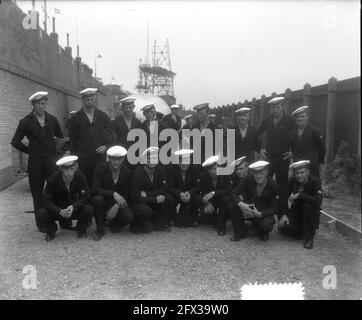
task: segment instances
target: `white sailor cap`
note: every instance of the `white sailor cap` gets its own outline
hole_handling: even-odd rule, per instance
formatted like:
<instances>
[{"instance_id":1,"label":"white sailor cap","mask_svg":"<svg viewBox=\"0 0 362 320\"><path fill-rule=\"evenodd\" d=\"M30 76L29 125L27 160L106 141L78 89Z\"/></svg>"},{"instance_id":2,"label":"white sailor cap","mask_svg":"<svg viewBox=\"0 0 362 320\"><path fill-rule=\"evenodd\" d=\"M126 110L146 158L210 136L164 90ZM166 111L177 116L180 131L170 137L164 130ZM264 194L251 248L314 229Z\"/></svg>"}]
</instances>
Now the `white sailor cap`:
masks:
<instances>
[{"instance_id":1,"label":"white sailor cap","mask_svg":"<svg viewBox=\"0 0 362 320\"><path fill-rule=\"evenodd\" d=\"M174 104L170 106L170 109L179 109L180 107L178 104Z\"/></svg>"},{"instance_id":2,"label":"white sailor cap","mask_svg":"<svg viewBox=\"0 0 362 320\"><path fill-rule=\"evenodd\" d=\"M310 162L309 160L302 160L300 161L294 162L288 167L291 169L295 170L305 168L309 166Z\"/></svg>"},{"instance_id":3,"label":"white sailor cap","mask_svg":"<svg viewBox=\"0 0 362 320\"><path fill-rule=\"evenodd\" d=\"M83 90L78 93L83 97L81 98L91 96L97 95L96 94L98 90L97 88L87 88Z\"/></svg>"},{"instance_id":4,"label":"white sailor cap","mask_svg":"<svg viewBox=\"0 0 362 320\"><path fill-rule=\"evenodd\" d=\"M147 105L146 105L140 109L142 110L140 111L144 112L150 110L151 108L155 108L154 104L149 104Z\"/></svg>"},{"instance_id":5,"label":"white sailor cap","mask_svg":"<svg viewBox=\"0 0 362 320\"><path fill-rule=\"evenodd\" d=\"M273 98L266 103L273 105L278 104L284 101L286 99L283 97L275 97Z\"/></svg>"},{"instance_id":6,"label":"white sailor cap","mask_svg":"<svg viewBox=\"0 0 362 320\"><path fill-rule=\"evenodd\" d=\"M194 150L190 149L182 149L175 151L175 153L174 154L181 157L182 158L189 158L194 152Z\"/></svg>"},{"instance_id":7,"label":"white sailor cap","mask_svg":"<svg viewBox=\"0 0 362 320\"><path fill-rule=\"evenodd\" d=\"M31 102L35 101L40 100L48 96L48 92L42 91L40 91L35 93L29 97L29 102L33 103Z\"/></svg>"},{"instance_id":8,"label":"white sailor cap","mask_svg":"<svg viewBox=\"0 0 362 320\"><path fill-rule=\"evenodd\" d=\"M257 161L249 165L249 169L250 169L254 171L261 171L265 169L266 169L266 168L269 164L270 163L265 161L261 160L259 161Z\"/></svg>"},{"instance_id":9,"label":"white sailor cap","mask_svg":"<svg viewBox=\"0 0 362 320\"><path fill-rule=\"evenodd\" d=\"M214 118L218 117L214 114L211 114L207 117Z\"/></svg>"},{"instance_id":10,"label":"white sailor cap","mask_svg":"<svg viewBox=\"0 0 362 320\"><path fill-rule=\"evenodd\" d=\"M116 145L111 147L107 150L107 156L112 157L123 157L127 154L127 150L124 147Z\"/></svg>"},{"instance_id":11,"label":"white sailor cap","mask_svg":"<svg viewBox=\"0 0 362 320\"><path fill-rule=\"evenodd\" d=\"M186 115L184 119L186 120L193 117L190 113L189 115Z\"/></svg>"},{"instance_id":12,"label":"white sailor cap","mask_svg":"<svg viewBox=\"0 0 362 320\"><path fill-rule=\"evenodd\" d=\"M212 156L207 159L202 163L202 167L208 167L218 163L220 157L218 156L220 155L216 155Z\"/></svg>"},{"instance_id":13,"label":"white sailor cap","mask_svg":"<svg viewBox=\"0 0 362 320\"><path fill-rule=\"evenodd\" d=\"M154 159L158 157L159 148L157 147L149 147L149 148L145 150L142 154L142 157L148 157L146 156L150 155L151 159Z\"/></svg>"},{"instance_id":14,"label":"white sailor cap","mask_svg":"<svg viewBox=\"0 0 362 320\"><path fill-rule=\"evenodd\" d=\"M70 111L69 114L72 115L78 112L74 110L72 111Z\"/></svg>"},{"instance_id":15,"label":"white sailor cap","mask_svg":"<svg viewBox=\"0 0 362 320\"><path fill-rule=\"evenodd\" d=\"M308 112L309 107L307 106L303 106L298 108L290 114L292 115L290 116L295 116L301 113Z\"/></svg>"},{"instance_id":16,"label":"white sailor cap","mask_svg":"<svg viewBox=\"0 0 362 320\"><path fill-rule=\"evenodd\" d=\"M119 102L120 102L122 106L125 105L134 105L134 101L137 100L133 97L128 97L130 96L126 97L120 100Z\"/></svg>"},{"instance_id":17,"label":"white sailor cap","mask_svg":"<svg viewBox=\"0 0 362 320\"><path fill-rule=\"evenodd\" d=\"M246 156L243 156L235 160L231 163L231 166L237 167L238 166L245 162L246 162Z\"/></svg>"},{"instance_id":18,"label":"white sailor cap","mask_svg":"<svg viewBox=\"0 0 362 320\"><path fill-rule=\"evenodd\" d=\"M75 164L79 157L75 156L70 155L72 156L67 156L63 157L56 162L56 165L63 168L67 168L71 167Z\"/></svg>"},{"instance_id":19,"label":"white sailor cap","mask_svg":"<svg viewBox=\"0 0 362 320\"><path fill-rule=\"evenodd\" d=\"M197 105L193 107L194 110L199 111L205 108L209 108L209 103L204 103Z\"/></svg>"},{"instance_id":20,"label":"white sailor cap","mask_svg":"<svg viewBox=\"0 0 362 320\"><path fill-rule=\"evenodd\" d=\"M251 109L247 107L243 107L238 109L234 112L237 114L241 114L246 112L250 112L251 110Z\"/></svg>"}]
</instances>

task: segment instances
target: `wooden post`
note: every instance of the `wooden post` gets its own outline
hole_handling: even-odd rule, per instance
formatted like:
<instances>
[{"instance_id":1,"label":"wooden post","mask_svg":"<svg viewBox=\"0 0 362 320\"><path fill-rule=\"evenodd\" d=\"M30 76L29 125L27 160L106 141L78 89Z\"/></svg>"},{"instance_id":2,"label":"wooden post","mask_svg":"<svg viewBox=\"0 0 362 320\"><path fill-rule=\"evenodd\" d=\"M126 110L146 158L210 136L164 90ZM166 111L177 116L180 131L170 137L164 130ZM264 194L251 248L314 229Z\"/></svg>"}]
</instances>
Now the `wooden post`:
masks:
<instances>
[{"instance_id":1,"label":"wooden post","mask_svg":"<svg viewBox=\"0 0 362 320\"><path fill-rule=\"evenodd\" d=\"M335 128L336 114L336 101L337 79L333 77L328 80L328 90L327 113L326 136L326 153L325 164L328 164L332 162L334 157Z\"/></svg>"},{"instance_id":2,"label":"wooden post","mask_svg":"<svg viewBox=\"0 0 362 320\"><path fill-rule=\"evenodd\" d=\"M286 114L290 114L291 112L291 94L292 92L290 88L287 88L285 91L285 98L284 109L286 113Z\"/></svg>"},{"instance_id":3,"label":"wooden post","mask_svg":"<svg viewBox=\"0 0 362 320\"><path fill-rule=\"evenodd\" d=\"M264 118L265 110L264 110L266 106L266 96L264 95L261 96L260 105L260 123Z\"/></svg>"},{"instance_id":4,"label":"wooden post","mask_svg":"<svg viewBox=\"0 0 362 320\"><path fill-rule=\"evenodd\" d=\"M306 105L310 107L310 103L311 89L311 85L307 83L304 85L303 94L303 105Z\"/></svg>"},{"instance_id":5,"label":"wooden post","mask_svg":"<svg viewBox=\"0 0 362 320\"><path fill-rule=\"evenodd\" d=\"M255 110L257 106L257 102L255 96L252 100L251 105L250 120L250 124L254 126L255 126Z\"/></svg>"}]
</instances>

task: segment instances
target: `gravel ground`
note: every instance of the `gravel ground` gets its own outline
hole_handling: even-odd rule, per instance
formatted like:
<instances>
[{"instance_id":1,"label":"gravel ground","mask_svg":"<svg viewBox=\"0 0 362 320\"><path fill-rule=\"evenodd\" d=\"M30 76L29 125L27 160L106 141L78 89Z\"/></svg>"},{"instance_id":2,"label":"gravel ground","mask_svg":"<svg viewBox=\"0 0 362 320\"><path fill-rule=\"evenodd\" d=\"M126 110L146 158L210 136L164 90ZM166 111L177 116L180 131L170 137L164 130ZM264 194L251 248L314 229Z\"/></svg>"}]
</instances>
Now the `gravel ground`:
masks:
<instances>
[{"instance_id":1,"label":"gravel ground","mask_svg":"<svg viewBox=\"0 0 362 320\"><path fill-rule=\"evenodd\" d=\"M359 230L361 230L361 198L356 196L352 196L347 194L338 195L336 198L324 199L322 207L324 211L336 218L337 218L346 223L354 227Z\"/></svg>"},{"instance_id":2,"label":"gravel ground","mask_svg":"<svg viewBox=\"0 0 362 320\"><path fill-rule=\"evenodd\" d=\"M32 208L27 179L23 179L0 193L0 299L240 299L240 288L245 284L274 282L279 283L302 282L305 288L305 299L358 299L362 298L361 285L361 249L340 235L329 231L322 226L315 239L315 248L311 250L303 249L301 241L288 240L274 231L268 242L264 243L255 238L249 238L237 243L230 242L231 226L227 227L227 236L219 238L213 228L203 227L195 229L173 229L171 233L156 232L144 235L132 235L128 229L117 235L108 233L99 243L89 239L77 239L75 233L70 231L59 231L55 240L49 243L44 240L44 235L36 231L33 214L23 212ZM337 270L337 290L327 290L322 287L323 269L327 265L334 265ZM34 265L37 271L37 289L24 289L22 283L24 275L22 272L25 265ZM89 232L94 233L94 225Z\"/></svg>"}]
</instances>

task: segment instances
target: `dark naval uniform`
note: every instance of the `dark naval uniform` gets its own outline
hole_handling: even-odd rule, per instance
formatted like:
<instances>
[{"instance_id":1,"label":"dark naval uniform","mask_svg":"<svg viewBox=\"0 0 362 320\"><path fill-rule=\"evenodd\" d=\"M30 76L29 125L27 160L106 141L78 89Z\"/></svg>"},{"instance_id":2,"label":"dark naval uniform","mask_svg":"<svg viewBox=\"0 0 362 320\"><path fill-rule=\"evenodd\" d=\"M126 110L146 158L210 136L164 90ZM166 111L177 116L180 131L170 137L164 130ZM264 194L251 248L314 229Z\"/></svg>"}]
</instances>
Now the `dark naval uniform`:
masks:
<instances>
[{"instance_id":1,"label":"dark naval uniform","mask_svg":"<svg viewBox=\"0 0 362 320\"><path fill-rule=\"evenodd\" d=\"M147 120L145 120L142 124L141 128L146 132L147 140L147 148L151 146L151 137L150 122ZM159 120L154 120L158 125L158 136L156 137L157 141L157 143L156 147L162 148L161 147L167 142L163 141L159 141L159 136L162 130L165 129L164 126L163 122Z\"/></svg>"},{"instance_id":2,"label":"dark naval uniform","mask_svg":"<svg viewBox=\"0 0 362 320\"><path fill-rule=\"evenodd\" d=\"M57 168L55 164L56 158L56 145L54 137L63 138L63 135L58 120L52 115L46 112L45 111L44 126L42 127L33 112L31 112L20 121L11 142L11 145L18 150L29 155L28 162L29 183L35 212L40 208L41 200L45 181ZM25 136L29 141L29 146L24 145L22 141ZM37 215L35 215L37 227L39 227L38 222Z\"/></svg>"},{"instance_id":3,"label":"dark naval uniform","mask_svg":"<svg viewBox=\"0 0 362 320\"><path fill-rule=\"evenodd\" d=\"M176 201L176 204L180 204L179 212L176 217L171 217L171 220L173 220L176 226L184 227L188 227L193 226L197 219L197 204L195 201L195 195L197 195L199 191L199 180L200 171L198 166L190 165L186 172L185 180L182 177L181 169L179 165L172 165L167 168L168 186L168 193L172 195ZM186 203L182 202L180 198L180 193L188 191L191 197L190 202Z\"/></svg>"},{"instance_id":4,"label":"dark naval uniform","mask_svg":"<svg viewBox=\"0 0 362 320\"><path fill-rule=\"evenodd\" d=\"M175 130L178 132L181 128L181 119L177 114L175 120L172 116L172 114L167 114L169 115L165 115L162 119L164 129L165 128L170 128Z\"/></svg>"},{"instance_id":5,"label":"dark naval uniform","mask_svg":"<svg viewBox=\"0 0 362 320\"><path fill-rule=\"evenodd\" d=\"M288 180L288 175L290 160L283 160L283 154L290 151L290 142L288 133L296 126L294 119L289 116L284 114L277 125L274 125L272 115L263 120L258 130L259 137L265 130L266 134L266 148L267 156L269 164L268 171L271 178L274 174L275 173L277 183L278 183L280 192L282 191Z\"/></svg>"},{"instance_id":6,"label":"dark naval uniform","mask_svg":"<svg viewBox=\"0 0 362 320\"><path fill-rule=\"evenodd\" d=\"M176 206L174 198L167 193L167 179L165 170L158 164L154 170L152 182L145 170L144 166L137 168L133 174L131 188L131 197L133 204L133 209L135 216L135 228L140 230L142 232L148 232L154 230L161 230L168 226L170 217L175 215ZM165 202L161 203L157 203L156 197L160 195L165 196ZM146 193L142 196L142 191Z\"/></svg>"},{"instance_id":7,"label":"dark naval uniform","mask_svg":"<svg viewBox=\"0 0 362 320\"><path fill-rule=\"evenodd\" d=\"M109 162L98 163L95 169L92 182L92 189L93 195L92 202L94 209L94 215L97 227L97 233L104 233L105 229L104 227L105 223L107 210L117 203L115 202L113 195L115 191L122 196L127 202L127 206L123 208L119 207L118 211L114 220L110 222L111 232L118 232L125 226L132 223L134 219L133 213L130 204L129 193L129 189L131 181L131 171L124 165L121 167L117 182L115 184L114 182Z\"/></svg>"},{"instance_id":8,"label":"dark naval uniform","mask_svg":"<svg viewBox=\"0 0 362 320\"><path fill-rule=\"evenodd\" d=\"M42 206L38 211L38 216L41 227L46 229L48 234L56 232L57 228L55 221L58 220L61 222L68 219L63 218L60 214L60 210L66 208L71 205L75 208L69 220L77 220L76 230L81 233L86 233L87 228L91 221L93 213L93 208L90 203L91 193L86 181L85 177L80 171L76 172L68 190L65 185L61 171L59 170L52 175L49 179L44 190Z\"/></svg>"},{"instance_id":9,"label":"dark naval uniform","mask_svg":"<svg viewBox=\"0 0 362 320\"><path fill-rule=\"evenodd\" d=\"M129 147L134 143L133 141L129 141L127 140L127 136L130 130L138 128L142 128L142 124L137 118L133 117L132 119L130 128L128 127L126 122L122 115L118 117L112 121L114 132L116 136L116 144L120 146L122 146L128 150Z\"/></svg>"},{"instance_id":10,"label":"dark naval uniform","mask_svg":"<svg viewBox=\"0 0 362 320\"><path fill-rule=\"evenodd\" d=\"M257 195L257 185L254 176L248 174L237 187L233 190L231 195L234 206L231 215L232 226L236 237L242 237L246 236L246 230L245 219L242 215L242 211L238 205L240 201L239 195L243 196L243 202L249 204L254 204L257 210L262 214L261 218L251 218L252 223L258 235L261 236L267 235L273 228L275 222L274 215L277 214L278 208L278 187L276 182L271 178L267 176L267 182L261 194Z\"/></svg>"},{"instance_id":11,"label":"dark naval uniform","mask_svg":"<svg viewBox=\"0 0 362 320\"><path fill-rule=\"evenodd\" d=\"M114 141L114 134L112 128L111 122L107 114L95 108L93 122L91 123L87 116L83 108L75 114L70 120L70 126L69 135L71 147L71 153L78 156L79 169L83 172L86 177L88 184L91 185L93 173L95 168L98 163L105 161L106 155L95 152L97 148L103 145L110 147Z\"/></svg>"},{"instance_id":12,"label":"dark naval uniform","mask_svg":"<svg viewBox=\"0 0 362 320\"><path fill-rule=\"evenodd\" d=\"M191 150L192 149L196 150L199 148L200 148L201 156L201 164L209 157L213 154L207 155L205 157L205 138L203 137L201 137L201 143L200 147L195 145L194 147L193 139L190 139ZM209 122L207 127L206 128L211 130L212 134L213 142L213 149L212 153L214 152L215 154L215 132L216 126ZM196 129L200 130L200 121L197 121L191 128L191 130Z\"/></svg>"},{"instance_id":13,"label":"dark naval uniform","mask_svg":"<svg viewBox=\"0 0 362 320\"><path fill-rule=\"evenodd\" d=\"M240 131L238 125L235 129L235 159L245 156L248 163L253 163L255 159L255 151L259 153L260 152L261 144L260 138L256 129L249 125L246 132L246 134L243 138Z\"/></svg>"},{"instance_id":14,"label":"dark naval uniform","mask_svg":"<svg viewBox=\"0 0 362 320\"><path fill-rule=\"evenodd\" d=\"M310 162L309 168L312 175L318 178L320 174L319 169L319 165L324 163L324 159L326 150L323 140L323 134L321 130L315 127L308 123L305 127L303 132L301 136L298 135L298 131L297 127L293 128L289 133L290 140L291 150L293 154L293 163L302 160L309 160Z\"/></svg>"},{"instance_id":15,"label":"dark naval uniform","mask_svg":"<svg viewBox=\"0 0 362 320\"><path fill-rule=\"evenodd\" d=\"M203 223L215 225L219 231L224 231L227 220L230 217L228 205L230 201L230 195L232 188L230 177L225 175L221 175L217 176L216 184L214 184L213 180L207 170L206 170L201 173L200 178L200 194L197 195L195 201L199 210L198 222L202 224ZM204 196L214 190L215 194L210 200L215 210L213 214L209 215L205 213L205 205L202 200Z\"/></svg>"},{"instance_id":16,"label":"dark naval uniform","mask_svg":"<svg viewBox=\"0 0 362 320\"><path fill-rule=\"evenodd\" d=\"M281 232L298 239L302 238L308 240L313 239L316 230L319 226L320 208L322 201L322 193L321 182L319 178L309 175L308 180L304 186L294 178L290 179L283 192L281 198L281 213L278 215L280 219L285 213L289 220L289 225L284 224L281 230ZM293 202L290 208L288 208L288 198L293 193L299 193L299 197L295 200Z\"/></svg>"}]
</instances>

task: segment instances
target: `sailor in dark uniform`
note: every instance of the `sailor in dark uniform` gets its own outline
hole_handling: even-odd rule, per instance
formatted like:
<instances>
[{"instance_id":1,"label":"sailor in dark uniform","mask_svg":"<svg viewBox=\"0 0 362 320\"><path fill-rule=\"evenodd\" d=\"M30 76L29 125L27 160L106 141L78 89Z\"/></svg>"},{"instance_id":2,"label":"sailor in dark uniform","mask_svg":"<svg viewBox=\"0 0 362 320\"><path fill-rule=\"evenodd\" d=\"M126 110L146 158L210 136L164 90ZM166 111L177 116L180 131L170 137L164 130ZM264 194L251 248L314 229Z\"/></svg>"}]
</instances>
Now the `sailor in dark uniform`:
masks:
<instances>
[{"instance_id":1,"label":"sailor in dark uniform","mask_svg":"<svg viewBox=\"0 0 362 320\"><path fill-rule=\"evenodd\" d=\"M40 207L45 180L49 178L52 173L57 170L55 163L56 159L56 143L54 137L64 138L57 118L45 111L47 106L48 97L48 93L41 91L33 94L29 99L30 103L34 106L32 112L22 119L20 121L10 144L16 149L24 153L29 155L28 162L28 172L30 189L32 196L35 215L36 226L39 228L39 223L37 215L37 211ZM22 141L25 136L28 140L30 145L26 146Z\"/></svg>"},{"instance_id":2,"label":"sailor in dark uniform","mask_svg":"<svg viewBox=\"0 0 362 320\"><path fill-rule=\"evenodd\" d=\"M246 160L246 156L243 156L233 161L230 165L234 168L234 172L232 173L230 178L232 186L233 189L239 185L243 179L247 176L248 170L248 163Z\"/></svg>"},{"instance_id":3,"label":"sailor in dark uniform","mask_svg":"<svg viewBox=\"0 0 362 320\"><path fill-rule=\"evenodd\" d=\"M159 144L155 146L152 142L152 146L162 147L161 146L166 142L162 141L159 141L159 135L164 128L163 122L155 116L157 116L157 114L156 109L154 105L155 104L146 104L141 110L146 119L145 120L142 124L142 129L146 132L147 138L147 147L151 147L151 136L156 135L152 138ZM156 132L156 125L157 127L157 135Z\"/></svg>"},{"instance_id":4,"label":"sailor in dark uniform","mask_svg":"<svg viewBox=\"0 0 362 320\"><path fill-rule=\"evenodd\" d=\"M261 154L268 159L269 165L268 169L270 177L276 176L276 180L278 184L281 193L288 180L288 173L290 161L292 157L290 150L290 142L288 133L295 127L295 123L294 119L284 113L283 106L285 99L282 97L276 97L267 102L271 109L271 115L263 120L258 130L258 136L265 132L266 134L265 143L266 149L261 149Z\"/></svg>"},{"instance_id":5,"label":"sailor in dark uniform","mask_svg":"<svg viewBox=\"0 0 362 320\"><path fill-rule=\"evenodd\" d=\"M209 105L208 103L204 103L199 105L198 105L193 108L197 113L198 117L198 121L192 126L191 130L196 129L198 129L202 134L206 130L210 130L211 135L212 139L213 148L211 154L209 154L205 155L206 150L205 145L206 144L205 137L201 137L201 142L200 146L195 144L192 138L191 141L191 149L195 150L195 152L199 152L196 150L200 150L201 159L201 163L197 163L197 164L201 164L215 152L214 148L215 146L214 136L215 130L216 128L214 124L209 121Z\"/></svg>"},{"instance_id":6,"label":"sailor in dark uniform","mask_svg":"<svg viewBox=\"0 0 362 320\"><path fill-rule=\"evenodd\" d=\"M71 153L77 155L79 158L79 169L86 177L88 184L92 185L92 178L95 166L99 163L105 161L105 152L114 142L115 136L112 129L111 121L106 113L100 110L96 106L96 101L97 89L93 88L88 88L80 92L82 99L83 107L70 119L69 134L71 149Z\"/></svg>"},{"instance_id":7,"label":"sailor in dark uniform","mask_svg":"<svg viewBox=\"0 0 362 320\"><path fill-rule=\"evenodd\" d=\"M164 116L162 120L164 129L165 128L170 128L175 130L178 132L181 128L181 119L178 114L180 108L179 105L175 104L170 106L171 113L167 115Z\"/></svg>"},{"instance_id":8,"label":"sailor in dark uniform","mask_svg":"<svg viewBox=\"0 0 362 320\"><path fill-rule=\"evenodd\" d=\"M142 165L136 169L132 177L131 190L131 197L133 204L133 209L135 217L135 222L132 227L132 231L138 233L143 233L150 232L154 230L159 231L170 231L169 222L171 216L175 216L176 205L175 200L172 196L167 193L167 177L166 172L162 166L158 164L158 147L151 147L144 151L142 155L146 160L146 164Z\"/></svg>"},{"instance_id":9,"label":"sailor in dark uniform","mask_svg":"<svg viewBox=\"0 0 362 320\"><path fill-rule=\"evenodd\" d=\"M208 119L211 124L216 128L217 126L217 116L214 114L209 114Z\"/></svg>"},{"instance_id":10,"label":"sailor in dark uniform","mask_svg":"<svg viewBox=\"0 0 362 320\"><path fill-rule=\"evenodd\" d=\"M278 187L276 182L268 176L268 169L267 171L268 162L262 161L257 161L249 166L250 175L246 176L238 186L233 190L231 195L234 205L234 209L231 213L232 217L232 223L234 234L230 241L238 241L247 236L247 228L245 220L251 220L253 229L261 241L267 241L269 238L269 234L272 230L275 222L274 215L277 214L278 208Z\"/></svg>"},{"instance_id":11,"label":"sailor in dark uniform","mask_svg":"<svg viewBox=\"0 0 362 320\"><path fill-rule=\"evenodd\" d=\"M49 179L44 190L42 206L37 213L39 221L41 227L46 229L46 241L54 240L57 229L56 220L61 221L66 221L77 220L76 230L79 238L83 238L87 237L87 229L91 221L93 213L93 208L90 203L91 193L86 181L85 177L78 169L77 156L66 156L57 161L57 165L59 166L59 170L52 175Z\"/></svg>"},{"instance_id":12,"label":"sailor in dark uniform","mask_svg":"<svg viewBox=\"0 0 362 320\"><path fill-rule=\"evenodd\" d=\"M298 239L304 239L304 248L311 249L313 248L313 240L316 230L319 226L320 211L320 207L322 203L322 191L320 179L311 175L308 167L311 161L307 160L302 160L291 164L291 168L293 171L293 176L288 182L281 196L281 212L279 215L279 220L278 227L281 233Z\"/></svg>"},{"instance_id":13,"label":"sailor in dark uniform","mask_svg":"<svg viewBox=\"0 0 362 320\"><path fill-rule=\"evenodd\" d=\"M218 175L218 166L219 156L212 156L205 160L202 166L205 170L200 175L200 194L195 196L195 203L198 204L199 210L198 223L203 224L210 224L217 227L217 231L218 235L223 236L225 235L225 228L227 220L229 217L229 211L228 204L230 201L230 195L232 188L229 175Z\"/></svg>"},{"instance_id":14,"label":"sailor in dark uniform","mask_svg":"<svg viewBox=\"0 0 362 320\"><path fill-rule=\"evenodd\" d=\"M185 124L182 128L183 129L191 129L193 122L193 117L191 114L186 116L185 117L184 119L186 123Z\"/></svg>"},{"instance_id":15,"label":"sailor in dark uniform","mask_svg":"<svg viewBox=\"0 0 362 320\"><path fill-rule=\"evenodd\" d=\"M135 98L127 97L119 101L122 109L122 114L112 121L114 132L116 136L116 144L123 147L127 149L135 142L132 141L128 141L127 136L130 130L138 128L142 128L142 123L134 115L133 111L135 106L134 104Z\"/></svg>"},{"instance_id":16,"label":"sailor in dark uniform","mask_svg":"<svg viewBox=\"0 0 362 320\"><path fill-rule=\"evenodd\" d=\"M193 150L189 149L182 149L175 152L175 155L179 156L179 164L168 166L167 170L168 172L168 193L172 195L175 199L177 204L179 204L179 209L176 217L171 217L175 225L179 227L188 227L195 226L197 219L197 203L195 203L195 196L199 191L199 174L200 174L198 166L192 165L191 158Z\"/></svg>"},{"instance_id":17,"label":"sailor in dark uniform","mask_svg":"<svg viewBox=\"0 0 362 320\"><path fill-rule=\"evenodd\" d=\"M294 111L291 115L296 119L297 126L289 132L291 146L291 150L293 155L293 161L296 162L302 160L309 160L310 162L309 169L311 174L315 177L320 177L320 166L323 165L326 149L323 140L323 134L321 130L313 126L309 122L309 117L308 106L302 106Z\"/></svg>"},{"instance_id":18,"label":"sailor in dark uniform","mask_svg":"<svg viewBox=\"0 0 362 320\"><path fill-rule=\"evenodd\" d=\"M92 202L94 209L94 215L97 227L97 231L93 238L96 241L100 240L105 234L105 225L110 227L112 233L119 233L122 228L133 222L134 217L129 200L129 189L131 182L131 171L125 166L124 161L127 154L127 150L121 146L113 146L107 150L108 161L98 164L95 169L93 177L92 188L93 195Z\"/></svg>"},{"instance_id":19,"label":"sailor in dark uniform","mask_svg":"<svg viewBox=\"0 0 362 320\"><path fill-rule=\"evenodd\" d=\"M246 160L250 163L253 163L255 160L255 152L260 153L261 143L259 135L257 131L254 127L250 125L250 114L251 108L243 107L235 111L236 119L237 122L235 130L235 157L238 158L242 156L246 156Z\"/></svg>"}]
</instances>

